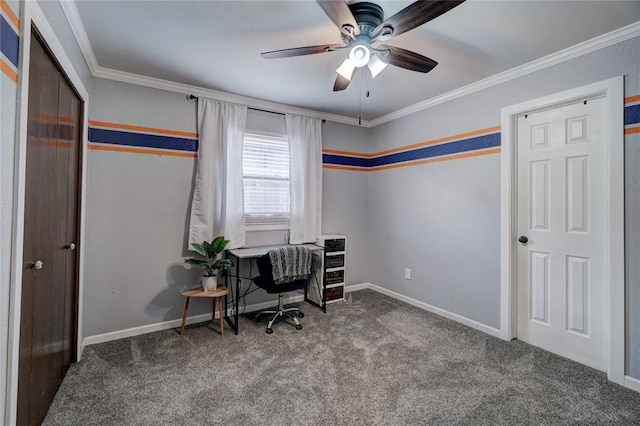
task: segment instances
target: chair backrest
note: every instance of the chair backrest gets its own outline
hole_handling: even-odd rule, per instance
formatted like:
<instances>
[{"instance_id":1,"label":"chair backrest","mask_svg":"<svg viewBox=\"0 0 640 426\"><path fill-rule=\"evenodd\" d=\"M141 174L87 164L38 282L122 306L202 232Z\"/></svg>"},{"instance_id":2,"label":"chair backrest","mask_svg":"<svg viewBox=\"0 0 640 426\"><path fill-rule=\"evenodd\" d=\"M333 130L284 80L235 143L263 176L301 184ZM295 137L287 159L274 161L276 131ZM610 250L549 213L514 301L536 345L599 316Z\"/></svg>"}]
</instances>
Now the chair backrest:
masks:
<instances>
[{"instance_id":1,"label":"chair backrest","mask_svg":"<svg viewBox=\"0 0 640 426\"><path fill-rule=\"evenodd\" d=\"M269 292L285 292L300 289L305 287L308 279L298 280L291 283L277 284L274 283L272 270L273 270L269 253L256 258L259 273L259 277L255 277L253 280L255 284Z\"/></svg>"},{"instance_id":2,"label":"chair backrest","mask_svg":"<svg viewBox=\"0 0 640 426\"><path fill-rule=\"evenodd\" d=\"M260 277L262 281L265 285L273 285L272 267L269 254L265 254L257 258L257 264Z\"/></svg>"}]
</instances>

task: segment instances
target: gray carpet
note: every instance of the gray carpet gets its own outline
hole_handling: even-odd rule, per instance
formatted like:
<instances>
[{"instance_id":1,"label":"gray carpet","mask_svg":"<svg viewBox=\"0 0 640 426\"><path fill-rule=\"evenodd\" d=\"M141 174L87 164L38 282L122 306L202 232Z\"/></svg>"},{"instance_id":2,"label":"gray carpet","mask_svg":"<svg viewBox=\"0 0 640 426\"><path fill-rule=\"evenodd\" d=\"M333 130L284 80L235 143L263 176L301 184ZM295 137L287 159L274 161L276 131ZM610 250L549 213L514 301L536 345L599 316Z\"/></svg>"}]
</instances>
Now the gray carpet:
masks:
<instances>
[{"instance_id":1,"label":"gray carpet","mask_svg":"<svg viewBox=\"0 0 640 426\"><path fill-rule=\"evenodd\" d=\"M304 303L304 328L297 332L293 326L277 324L272 335L265 334L264 327L243 316L239 337L230 332L221 337L210 322L189 326L182 338L175 329L86 347L82 361L72 366L45 420L44 425L414 425L448 424L463 425L533 424L538 425L585 424L640 425L640 394L608 382L604 374L520 342L506 342L369 290L349 293L347 302L330 305L327 314Z\"/></svg>"}]
</instances>

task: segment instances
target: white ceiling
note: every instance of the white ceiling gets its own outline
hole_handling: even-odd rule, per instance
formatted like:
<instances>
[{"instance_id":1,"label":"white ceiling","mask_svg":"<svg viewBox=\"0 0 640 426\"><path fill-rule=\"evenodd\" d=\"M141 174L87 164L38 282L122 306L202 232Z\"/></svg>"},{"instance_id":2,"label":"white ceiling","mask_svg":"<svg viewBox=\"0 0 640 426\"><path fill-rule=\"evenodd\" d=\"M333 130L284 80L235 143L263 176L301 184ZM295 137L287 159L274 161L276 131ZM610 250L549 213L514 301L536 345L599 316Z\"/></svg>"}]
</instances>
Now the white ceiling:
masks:
<instances>
[{"instance_id":1,"label":"white ceiling","mask_svg":"<svg viewBox=\"0 0 640 426\"><path fill-rule=\"evenodd\" d=\"M332 92L336 69L348 54L344 51L281 59L263 59L260 52L318 44L340 43L339 31L314 0L294 1L99 1L76 0L76 5L99 66L235 94L356 118L361 104L362 119L371 120L459 88L633 23L640 20L640 1L497 1L470 0L420 27L392 39L388 44L411 50L436 60L440 64L427 75L389 66L375 79L357 79L343 92ZM384 10L386 19L412 2L411 1L376 1ZM370 98L363 96L368 87Z\"/></svg>"}]
</instances>

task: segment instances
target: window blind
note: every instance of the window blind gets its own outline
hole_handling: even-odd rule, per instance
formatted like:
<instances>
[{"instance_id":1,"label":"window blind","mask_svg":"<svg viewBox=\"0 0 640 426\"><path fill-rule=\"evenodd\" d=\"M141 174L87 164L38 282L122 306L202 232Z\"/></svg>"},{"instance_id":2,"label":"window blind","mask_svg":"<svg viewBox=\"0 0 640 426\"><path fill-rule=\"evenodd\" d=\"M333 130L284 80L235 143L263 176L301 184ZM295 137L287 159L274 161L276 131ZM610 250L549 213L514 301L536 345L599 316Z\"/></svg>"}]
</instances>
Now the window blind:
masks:
<instances>
[{"instance_id":1,"label":"window blind","mask_svg":"<svg viewBox=\"0 0 640 426\"><path fill-rule=\"evenodd\" d=\"M289 144L287 136L276 136L263 134L245 133L243 151L243 176L245 224L278 224L289 222L290 202L289 161Z\"/></svg>"}]
</instances>

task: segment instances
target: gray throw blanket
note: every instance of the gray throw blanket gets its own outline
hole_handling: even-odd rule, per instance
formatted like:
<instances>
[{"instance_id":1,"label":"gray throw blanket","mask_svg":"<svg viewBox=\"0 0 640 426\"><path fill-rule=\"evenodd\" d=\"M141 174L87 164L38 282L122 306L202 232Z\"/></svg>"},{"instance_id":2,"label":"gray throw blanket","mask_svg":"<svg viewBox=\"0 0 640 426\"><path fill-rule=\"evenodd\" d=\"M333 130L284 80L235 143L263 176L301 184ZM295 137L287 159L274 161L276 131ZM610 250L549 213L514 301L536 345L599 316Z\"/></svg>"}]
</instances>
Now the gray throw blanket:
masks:
<instances>
[{"instance_id":1,"label":"gray throw blanket","mask_svg":"<svg viewBox=\"0 0 640 426\"><path fill-rule=\"evenodd\" d=\"M301 279L307 279L311 272L311 265L312 261L311 252L308 247L291 245L277 248L269 250L269 254L272 267L273 280L275 284L280 284L292 282Z\"/></svg>"}]
</instances>

